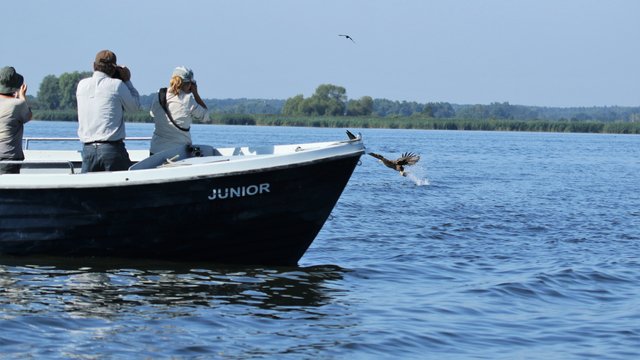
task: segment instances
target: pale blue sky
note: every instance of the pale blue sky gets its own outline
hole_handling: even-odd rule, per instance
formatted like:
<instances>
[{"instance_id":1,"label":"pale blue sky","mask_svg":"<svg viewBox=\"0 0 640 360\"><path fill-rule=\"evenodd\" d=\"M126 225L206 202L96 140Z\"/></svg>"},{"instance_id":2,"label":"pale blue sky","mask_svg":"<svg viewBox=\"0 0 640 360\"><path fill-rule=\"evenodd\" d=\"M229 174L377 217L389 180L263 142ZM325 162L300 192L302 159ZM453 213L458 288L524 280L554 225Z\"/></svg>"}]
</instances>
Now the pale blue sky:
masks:
<instances>
[{"instance_id":1,"label":"pale blue sky","mask_svg":"<svg viewBox=\"0 0 640 360\"><path fill-rule=\"evenodd\" d=\"M299 94L309 97L318 85L328 83L345 87L349 98L371 97L423 102L442 101L460 104L486 104L506 101L512 104L554 106L640 106L640 1L634 0L333 0L247 0L219 1L113 0L109 1L75 0L23 0L3 3L2 22L4 30L0 65L14 65L30 84L29 93L35 96L43 76L73 71L89 71L96 52L105 48L115 51L120 63L130 67L134 84L142 94L149 94L166 85L174 66L185 65L194 70L202 96L206 98L259 98L284 99ZM351 34L356 44L336 35Z\"/></svg>"}]
</instances>

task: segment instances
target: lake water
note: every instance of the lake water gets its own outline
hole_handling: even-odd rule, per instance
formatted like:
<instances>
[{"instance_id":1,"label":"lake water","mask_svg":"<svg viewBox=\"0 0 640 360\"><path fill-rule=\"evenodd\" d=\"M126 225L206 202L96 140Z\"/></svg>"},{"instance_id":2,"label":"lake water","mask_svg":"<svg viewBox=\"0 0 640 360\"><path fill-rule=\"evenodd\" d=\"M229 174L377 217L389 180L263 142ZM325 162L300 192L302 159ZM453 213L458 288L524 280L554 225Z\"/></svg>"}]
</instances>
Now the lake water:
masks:
<instances>
[{"instance_id":1,"label":"lake water","mask_svg":"<svg viewBox=\"0 0 640 360\"><path fill-rule=\"evenodd\" d=\"M197 263L126 262L36 259L32 260L0 259L0 358L152 359L175 358L206 359L632 359L640 357L640 136L617 135L350 129L362 133L367 149L393 158L408 150L423 156L406 179L365 155L328 221L297 267L236 267ZM220 146L249 144L321 141L346 138L343 129L332 129L195 125L192 130L195 141ZM26 125L25 136L75 136L76 123L33 122ZM151 136L152 126L148 124L128 124L128 136Z\"/></svg>"}]
</instances>

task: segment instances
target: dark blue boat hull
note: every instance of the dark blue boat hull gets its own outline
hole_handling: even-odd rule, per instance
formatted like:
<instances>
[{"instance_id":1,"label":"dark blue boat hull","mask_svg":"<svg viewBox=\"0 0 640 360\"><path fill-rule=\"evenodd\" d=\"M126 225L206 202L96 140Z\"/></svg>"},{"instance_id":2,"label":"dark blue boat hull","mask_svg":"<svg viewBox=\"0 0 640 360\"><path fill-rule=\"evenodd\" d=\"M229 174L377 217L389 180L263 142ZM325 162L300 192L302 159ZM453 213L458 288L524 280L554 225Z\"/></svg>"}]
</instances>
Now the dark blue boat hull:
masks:
<instances>
[{"instance_id":1,"label":"dark blue boat hull","mask_svg":"<svg viewBox=\"0 0 640 360\"><path fill-rule=\"evenodd\" d=\"M0 189L0 254L16 255L93 256L144 258L250 264L296 265L321 229L345 187L359 159L358 155L323 160L308 164L217 177L213 176L175 182L109 187L46 189Z\"/></svg>"}]
</instances>

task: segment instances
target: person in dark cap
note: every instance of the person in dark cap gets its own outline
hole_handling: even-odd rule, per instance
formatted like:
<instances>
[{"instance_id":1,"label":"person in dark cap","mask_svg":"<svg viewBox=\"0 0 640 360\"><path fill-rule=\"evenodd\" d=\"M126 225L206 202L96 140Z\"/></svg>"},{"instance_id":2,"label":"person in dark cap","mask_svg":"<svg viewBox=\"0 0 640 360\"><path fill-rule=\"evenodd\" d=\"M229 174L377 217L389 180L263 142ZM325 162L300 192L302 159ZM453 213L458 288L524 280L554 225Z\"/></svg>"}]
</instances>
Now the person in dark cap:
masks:
<instances>
[{"instance_id":1,"label":"person in dark cap","mask_svg":"<svg viewBox=\"0 0 640 360\"><path fill-rule=\"evenodd\" d=\"M124 142L126 135L125 130L124 111L134 112L140 108L139 94L131 82L131 74L129 69L123 66L118 66L115 53L109 50L103 50L97 53L93 66L94 72L92 77L81 80L78 84L76 92L78 111L78 136L84 144L82 152L82 172L127 170L131 164Z\"/></svg>"},{"instance_id":2,"label":"person in dark cap","mask_svg":"<svg viewBox=\"0 0 640 360\"><path fill-rule=\"evenodd\" d=\"M22 144L24 128L24 124L32 119L32 112L28 105L26 96L27 86L24 82L23 76L17 73L14 67L7 66L0 69L0 174L15 174L20 172L20 164L1 163L2 160L20 161L24 159Z\"/></svg>"},{"instance_id":3,"label":"person in dark cap","mask_svg":"<svg viewBox=\"0 0 640 360\"><path fill-rule=\"evenodd\" d=\"M192 145L190 130L193 120L202 120L207 114L207 107L199 95L194 75L192 70L183 66L174 68L169 84L169 88L161 88L155 97L151 106L150 113L154 120L155 126L150 148L151 154L182 145Z\"/></svg>"}]
</instances>

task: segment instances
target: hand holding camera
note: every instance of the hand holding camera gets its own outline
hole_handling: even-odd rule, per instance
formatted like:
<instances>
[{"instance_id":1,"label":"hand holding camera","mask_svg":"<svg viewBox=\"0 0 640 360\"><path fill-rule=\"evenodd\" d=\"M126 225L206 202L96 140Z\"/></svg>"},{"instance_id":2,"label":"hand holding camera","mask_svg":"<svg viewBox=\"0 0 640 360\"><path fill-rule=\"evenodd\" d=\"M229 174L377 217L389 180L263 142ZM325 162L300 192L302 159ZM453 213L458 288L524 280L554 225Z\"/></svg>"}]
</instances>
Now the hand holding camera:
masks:
<instances>
[{"instance_id":1,"label":"hand holding camera","mask_svg":"<svg viewBox=\"0 0 640 360\"><path fill-rule=\"evenodd\" d=\"M16 93L16 97L19 99L26 99L27 86L26 83L23 83L20 87L18 91Z\"/></svg>"},{"instance_id":2,"label":"hand holding camera","mask_svg":"<svg viewBox=\"0 0 640 360\"><path fill-rule=\"evenodd\" d=\"M129 69L125 66L117 66L116 69L115 73L113 77L121 80L126 82L130 80L131 78L131 73Z\"/></svg>"}]
</instances>

